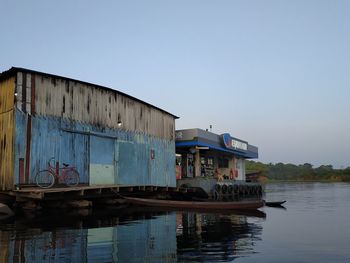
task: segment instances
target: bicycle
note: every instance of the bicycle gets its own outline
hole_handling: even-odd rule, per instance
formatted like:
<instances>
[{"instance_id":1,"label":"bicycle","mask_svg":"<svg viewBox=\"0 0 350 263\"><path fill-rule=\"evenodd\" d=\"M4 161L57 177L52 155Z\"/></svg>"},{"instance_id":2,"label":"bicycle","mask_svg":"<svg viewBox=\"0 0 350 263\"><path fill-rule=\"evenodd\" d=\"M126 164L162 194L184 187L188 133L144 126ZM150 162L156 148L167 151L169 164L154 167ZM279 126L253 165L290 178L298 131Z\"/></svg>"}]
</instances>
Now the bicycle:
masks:
<instances>
[{"instance_id":1,"label":"bicycle","mask_svg":"<svg viewBox=\"0 0 350 263\"><path fill-rule=\"evenodd\" d=\"M42 188L48 188L52 187L55 183L55 182L59 183L62 179L67 186L71 187L75 186L79 184L79 174L75 167L71 166L68 165L70 164L63 163L63 167L57 169L53 166L51 165L52 159L54 162L55 158L53 156L48 162L48 169L46 170L42 170L37 173L35 177L35 181L36 185ZM61 177L60 174L60 170L61 172Z\"/></svg>"}]
</instances>

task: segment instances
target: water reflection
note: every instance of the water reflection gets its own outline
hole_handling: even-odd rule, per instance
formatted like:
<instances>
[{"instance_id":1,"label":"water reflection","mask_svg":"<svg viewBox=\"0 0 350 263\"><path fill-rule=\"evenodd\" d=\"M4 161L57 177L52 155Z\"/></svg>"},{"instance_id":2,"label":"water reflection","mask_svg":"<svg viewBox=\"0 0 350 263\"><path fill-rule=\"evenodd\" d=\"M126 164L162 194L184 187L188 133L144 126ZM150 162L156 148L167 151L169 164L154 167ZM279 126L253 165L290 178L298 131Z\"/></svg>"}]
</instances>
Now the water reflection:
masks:
<instances>
[{"instance_id":1,"label":"water reflection","mask_svg":"<svg viewBox=\"0 0 350 263\"><path fill-rule=\"evenodd\" d=\"M160 211L133 209L123 209L121 210L111 210L75 212L62 216L62 212L27 215L20 217L6 223L2 222L0 229L0 263L7 262L116 262L204 262L232 261L236 257L247 255L254 252L254 242L260 239L262 229L260 219L252 219L266 216L261 211L252 215L238 214L212 214L193 212Z\"/></svg>"},{"instance_id":2,"label":"water reflection","mask_svg":"<svg viewBox=\"0 0 350 263\"><path fill-rule=\"evenodd\" d=\"M192 213L181 214L177 213L177 250L178 259L184 262L228 262L233 260L237 257L243 256L254 252L254 242L260 239L262 229L261 225L248 222L247 216L241 215L200 214Z\"/></svg>"}]
</instances>

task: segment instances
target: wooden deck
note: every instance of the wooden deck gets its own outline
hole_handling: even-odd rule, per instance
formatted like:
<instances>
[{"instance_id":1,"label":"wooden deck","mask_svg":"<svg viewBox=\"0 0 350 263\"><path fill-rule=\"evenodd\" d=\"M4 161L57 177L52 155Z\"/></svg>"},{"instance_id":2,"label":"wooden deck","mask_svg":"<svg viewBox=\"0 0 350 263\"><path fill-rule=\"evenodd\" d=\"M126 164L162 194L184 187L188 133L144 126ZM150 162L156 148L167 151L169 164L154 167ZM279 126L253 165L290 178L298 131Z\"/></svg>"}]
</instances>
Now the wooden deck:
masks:
<instances>
[{"instance_id":1,"label":"wooden deck","mask_svg":"<svg viewBox=\"0 0 350 263\"><path fill-rule=\"evenodd\" d=\"M170 191L172 192L185 191L185 190L173 187L145 186L117 185L98 185L94 186L82 185L84 186L68 187L54 187L46 189L32 186L26 186L19 189L14 190L3 193L15 197L17 201L22 201L30 199L39 200L49 200L72 199L89 199L109 197L117 197L122 193L138 191L150 192L159 191L159 192L166 191L164 192Z\"/></svg>"}]
</instances>

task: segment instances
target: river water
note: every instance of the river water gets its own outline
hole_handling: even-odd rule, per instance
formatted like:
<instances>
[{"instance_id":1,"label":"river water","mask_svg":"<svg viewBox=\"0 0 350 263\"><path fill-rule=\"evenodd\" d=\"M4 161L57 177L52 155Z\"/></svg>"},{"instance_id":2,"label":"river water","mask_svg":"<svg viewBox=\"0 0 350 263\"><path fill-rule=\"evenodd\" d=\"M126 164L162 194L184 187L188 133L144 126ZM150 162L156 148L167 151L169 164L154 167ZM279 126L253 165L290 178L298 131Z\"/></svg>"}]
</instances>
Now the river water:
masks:
<instances>
[{"instance_id":1,"label":"river water","mask_svg":"<svg viewBox=\"0 0 350 263\"><path fill-rule=\"evenodd\" d=\"M256 212L219 214L195 212L122 209L105 209L98 211L72 211L64 213L59 211L42 214L27 214L5 222L0 222L0 263L7 262L156 262L325 262L350 262L350 184L340 183L279 183L266 185L266 199L271 201L286 200L285 208L273 208L265 207Z\"/></svg>"}]
</instances>

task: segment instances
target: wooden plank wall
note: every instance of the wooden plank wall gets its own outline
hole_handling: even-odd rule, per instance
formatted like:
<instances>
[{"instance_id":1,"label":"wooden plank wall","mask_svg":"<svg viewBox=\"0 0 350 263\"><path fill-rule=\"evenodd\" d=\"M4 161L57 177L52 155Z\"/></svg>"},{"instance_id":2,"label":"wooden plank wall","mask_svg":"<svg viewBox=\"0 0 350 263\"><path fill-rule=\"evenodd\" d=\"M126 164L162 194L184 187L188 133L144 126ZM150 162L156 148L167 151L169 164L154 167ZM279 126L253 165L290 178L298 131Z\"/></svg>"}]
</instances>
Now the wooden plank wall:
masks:
<instances>
[{"instance_id":1,"label":"wooden plank wall","mask_svg":"<svg viewBox=\"0 0 350 263\"><path fill-rule=\"evenodd\" d=\"M68 119L88 124L92 124L102 127L115 128L133 132L137 132L169 140L174 140L175 132L175 120L173 116L141 102L113 91L82 83L64 79L40 75L36 75L35 78L35 106L36 114L46 116L50 116ZM122 126L118 126L118 121L122 121Z\"/></svg>"},{"instance_id":2,"label":"wooden plank wall","mask_svg":"<svg viewBox=\"0 0 350 263\"><path fill-rule=\"evenodd\" d=\"M13 77L6 80L0 81L0 189L3 190L10 189L13 187L14 169L14 111L15 89L15 78Z\"/></svg>"}]
</instances>

